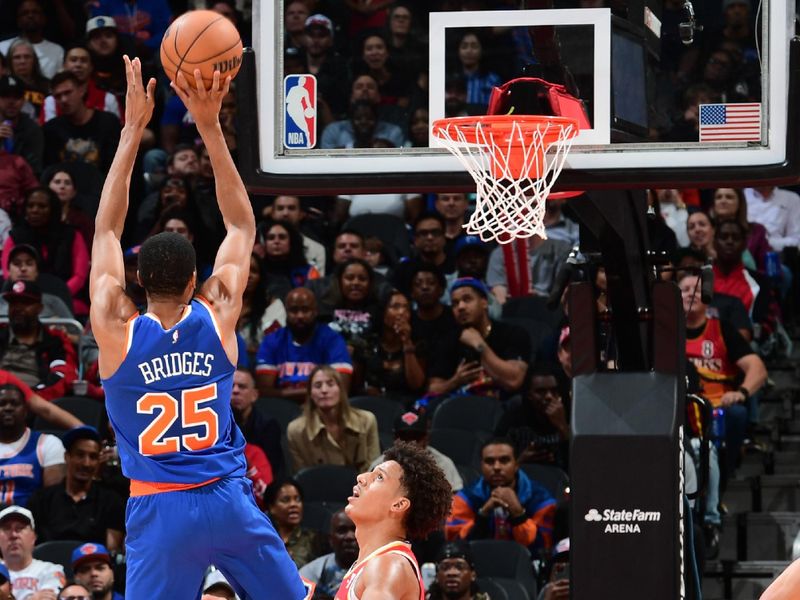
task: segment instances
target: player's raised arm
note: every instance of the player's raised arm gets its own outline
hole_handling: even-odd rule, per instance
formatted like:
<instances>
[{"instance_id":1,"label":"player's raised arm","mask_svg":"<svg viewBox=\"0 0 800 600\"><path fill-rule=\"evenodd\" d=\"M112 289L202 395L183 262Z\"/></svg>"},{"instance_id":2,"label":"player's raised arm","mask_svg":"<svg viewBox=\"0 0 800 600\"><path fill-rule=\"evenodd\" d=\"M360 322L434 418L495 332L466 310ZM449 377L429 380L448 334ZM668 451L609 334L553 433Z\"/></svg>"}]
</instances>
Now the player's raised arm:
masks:
<instances>
[{"instance_id":1,"label":"player's raised arm","mask_svg":"<svg viewBox=\"0 0 800 600\"><path fill-rule=\"evenodd\" d=\"M125 294L125 275L123 257L120 241L128 207L128 197L133 166L144 130L153 113L155 80L151 78L145 86L142 80L141 64L138 58L131 60L124 56L127 82L125 117L125 125L122 130L118 147L104 184L96 218L90 278L91 317L95 334L102 349L100 366L101 374L114 370L115 357L112 348L119 330L124 329L124 321L135 312L135 307Z\"/></svg>"},{"instance_id":2,"label":"player's raised arm","mask_svg":"<svg viewBox=\"0 0 800 600\"><path fill-rule=\"evenodd\" d=\"M233 319L229 325L234 326L241 306L241 298L248 278L251 254L255 237L255 221L251 205L243 183L227 147L219 120L219 113L222 100L229 90L231 78L227 77L221 86L220 73L216 70L210 90L205 88L198 68L195 72L196 89L191 87L180 71L172 85L194 119L198 130L206 146L214 173L217 199L226 229L226 236L217 253L212 276L203 287L203 294L212 303L224 322Z\"/></svg>"},{"instance_id":3,"label":"player's raised arm","mask_svg":"<svg viewBox=\"0 0 800 600\"><path fill-rule=\"evenodd\" d=\"M93 288L109 277L124 288L124 266L120 241L127 213L130 182L136 156L144 130L152 115L154 104L155 79L151 79L145 87L142 81L141 64L137 57L132 60L124 56L127 81L126 104L126 121L121 133L119 145L103 187L96 218L92 257L92 268L90 284Z\"/></svg>"}]
</instances>

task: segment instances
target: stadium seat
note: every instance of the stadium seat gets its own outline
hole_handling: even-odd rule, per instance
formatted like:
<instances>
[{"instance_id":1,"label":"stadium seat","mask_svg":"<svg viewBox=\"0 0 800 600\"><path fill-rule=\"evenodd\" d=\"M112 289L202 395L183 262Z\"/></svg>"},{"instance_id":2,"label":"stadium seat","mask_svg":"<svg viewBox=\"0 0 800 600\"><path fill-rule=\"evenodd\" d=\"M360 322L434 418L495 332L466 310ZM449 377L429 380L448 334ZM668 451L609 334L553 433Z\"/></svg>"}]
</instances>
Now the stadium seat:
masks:
<instances>
[{"instance_id":1,"label":"stadium seat","mask_svg":"<svg viewBox=\"0 0 800 600\"><path fill-rule=\"evenodd\" d=\"M393 433L381 431L378 432L381 451L384 452L394 444L394 437Z\"/></svg>"},{"instance_id":2,"label":"stadium seat","mask_svg":"<svg viewBox=\"0 0 800 600\"><path fill-rule=\"evenodd\" d=\"M280 442L284 460L285 473L290 474L294 472L294 470L291 452L288 443L288 439L284 430L281 436Z\"/></svg>"},{"instance_id":3,"label":"stadium seat","mask_svg":"<svg viewBox=\"0 0 800 600\"><path fill-rule=\"evenodd\" d=\"M54 541L49 541L35 546L33 550L33 558L61 565L64 567L66 577L69 579L72 577L71 558L73 551L85 542L78 540L58 540Z\"/></svg>"},{"instance_id":4,"label":"stadium seat","mask_svg":"<svg viewBox=\"0 0 800 600\"><path fill-rule=\"evenodd\" d=\"M538 295L512 298L509 298L503 306L502 314L503 318L511 318L520 317L534 320L548 325L551 329L555 329L560 326L564 316L563 311L559 308L551 310L546 307L547 298Z\"/></svg>"},{"instance_id":5,"label":"stadium seat","mask_svg":"<svg viewBox=\"0 0 800 600\"><path fill-rule=\"evenodd\" d=\"M508 595L504 587L491 578L478 577L476 581L479 591L487 594L491 600L510 600Z\"/></svg>"},{"instance_id":6,"label":"stadium seat","mask_svg":"<svg viewBox=\"0 0 800 600\"><path fill-rule=\"evenodd\" d=\"M529 591L528 591L520 581L506 578L493 578L492 582L503 590L503 592L508 600L533 600L538 597L536 587Z\"/></svg>"},{"instance_id":7,"label":"stadium seat","mask_svg":"<svg viewBox=\"0 0 800 600\"><path fill-rule=\"evenodd\" d=\"M357 471L352 467L337 465L317 465L301 469L294 477L303 489L305 502L325 502L342 504L346 503L348 497L352 495L352 490L356 482Z\"/></svg>"},{"instance_id":8,"label":"stadium seat","mask_svg":"<svg viewBox=\"0 0 800 600\"><path fill-rule=\"evenodd\" d=\"M103 437L104 433L102 426L105 418L105 407L101 400L90 399L85 397L71 396L67 396L53 401L55 405L68 412L84 423L97 429ZM33 429L40 431L46 431L51 432L55 429L51 423L37 416L33 424Z\"/></svg>"},{"instance_id":9,"label":"stadium seat","mask_svg":"<svg viewBox=\"0 0 800 600\"><path fill-rule=\"evenodd\" d=\"M303 504L303 511L302 526L322 533L326 535L330 532L331 517L345 505L341 503L335 503L315 501L305 501Z\"/></svg>"},{"instance_id":10,"label":"stadium seat","mask_svg":"<svg viewBox=\"0 0 800 600\"><path fill-rule=\"evenodd\" d=\"M500 578L519 582L525 591L528 591L530 598L536 598L537 585L534 576L530 553L527 548L514 541L508 540L488 540L472 540L470 544L475 564L475 570L483 577L490 577L496 581Z\"/></svg>"},{"instance_id":11,"label":"stadium seat","mask_svg":"<svg viewBox=\"0 0 800 600\"><path fill-rule=\"evenodd\" d=\"M256 405L264 412L275 419L279 423L282 433L285 433L289 422L300 416L303 408L294 401L283 398L263 397L256 400Z\"/></svg>"},{"instance_id":12,"label":"stadium seat","mask_svg":"<svg viewBox=\"0 0 800 600\"><path fill-rule=\"evenodd\" d=\"M374 236L380 239L383 243L390 260L396 264L400 258L409 256L411 244L408 231L404 220L394 215L377 213L368 213L352 217L344 224L343 229L351 229L360 233L365 237Z\"/></svg>"},{"instance_id":13,"label":"stadium seat","mask_svg":"<svg viewBox=\"0 0 800 600\"><path fill-rule=\"evenodd\" d=\"M379 432L393 433L393 425L396 418L403 413L403 406L397 401L378 396L356 396L349 399L350 404L357 408L371 412L374 414L377 420Z\"/></svg>"},{"instance_id":14,"label":"stadium seat","mask_svg":"<svg viewBox=\"0 0 800 600\"><path fill-rule=\"evenodd\" d=\"M487 437L479 432L458 429L435 428L430 431L429 444L450 458L456 464L468 465L477 468L479 461L479 450L481 442Z\"/></svg>"},{"instance_id":15,"label":"stadium seat","mask_svg":"<svg viewBox=\"0 0 800 600\"><path fill-rule=\"evenodd\" d=\"M433 415L432 424L432 429L458 429L473 432L478 431L485 432L491 436L502 413L502 409L497 399L493 398L477 396L455 396L446 399L436 408Z\"/></svg>"},{"instance_id":16,"label":"stadium seat","mask_svg":"<svg viewBox=\"0 0 800 600\"><path fill-rule=\"evenodd\" d=\"M544 341L555 334L555 329L550 328L548 325L536 320L524 317L502 317L501 321L524 330L530 340L531 352L529 359L531 363L535 362L537 354Z\"/></svg>"},{"instance_id":17,"label":"stadium seat","mask_svg":"<svg viewBox=\"0 0 800 600\"><path fill-rule=\"evenodd\" d=\"M461 477L465 487L469 486L471 484L477 480L481 475L480 471L474 467L470 465L456 464L456 467Z\"/></svg>"},{"instance_id":18,"label":"stadium seat","mask_svg":"<svg viewBox=\"0 0 800 600\"><path fill-rule=\"evenodd\" d=\"M519 466L529 477L539 483L548 490L558 503L566 499L566 490L569 485L569 477L563 470L556 466L552 465L529 463L525 463Z\"/></svg>"}]
</instances>

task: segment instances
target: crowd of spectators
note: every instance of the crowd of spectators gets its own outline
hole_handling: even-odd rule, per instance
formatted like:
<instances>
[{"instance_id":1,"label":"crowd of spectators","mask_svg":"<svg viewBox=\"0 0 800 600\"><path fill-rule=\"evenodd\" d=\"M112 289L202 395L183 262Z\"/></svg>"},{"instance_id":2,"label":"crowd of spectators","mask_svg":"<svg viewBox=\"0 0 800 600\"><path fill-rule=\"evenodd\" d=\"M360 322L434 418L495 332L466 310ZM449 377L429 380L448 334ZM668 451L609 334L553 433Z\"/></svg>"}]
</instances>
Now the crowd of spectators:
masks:
<instances>
[{"instance_id":1,"label":"crowd of spectators","mask_svg":"<svg viewBox=\"0 0 800 600\"><path fill-rule=\"evenodd\" d=\"M571 361L568 320L556 310L557 325L542 337L508 312L515 301L547 297L578 236L578 227L558 201L547 202L547 237L509 246L492 246L462 231L473 199L464 193L421 193L302 198L287 195L251 198L259 226L239 323L240 361L230 404L247 441L248 470L259 505L268 513L299 568L319 583L318 598L331 597L357 552L352 523L343 511L334 512L324 532L303 526L304 491L296 473L321 464L365 470L373 466L394 437L427 446L447 475L455 495L453 515L438 537L419 546L422 559L438 565L429 597L489 598L492 590L482 590L468 541L483 539L514 540L540 564L543 599L568 598L564 564L569 548L563 501L524 468L536 464L568 472ZM114 1L23 0L0 5L0 114L0 241L3 275L0 335L0 501L11 508L0 513L0 546L16 599L52 598L44 590L111 600L120 588L124 551L123 503L127 495L110 429L83 427L60 436L31 429L34 416L65 430L80 423L52 401L71 395L104 402L88 313L87 277L99 191L118 143L124 107L123 53L139 56L150 74L157 75L157 44L171 19L192 6L159 0L131 3ZM687 315L687 355L698 375L696 390L726 410L726 437L713 452L712 488L703 513L711 548L719 532L719 494L743 452L754 447L758 397L767 377L765 364L786 354L797 284L800 235L800 196L790 189L652 190L648 193L652 242L676 266ZM509 1L436 2L291 0L284 3L286 73L313 73L318 79L321 148L427 145L427 11L512 7ZM167 230L182 234L196 246L198 282L208 277L223 230L209 159L185 108L159 75L158 108L137 160L123 241L128 292L140 307L147 302L135 276L139 245L150 235ZM747 0L724 0L722 13L696 45L684 48L665 34L662 53L667 90L656 105L664 118L652 134L657 139L690 139L698 100L759 100L751 8ZM490 32L465 30L450 42L458 61L448 67L448 112L483 110L491 87L519 73L523 65L515 27ZM485 435L473 431L474 454L438 448L430 417L451 398L490 397L499 410ZM32 558L36 542L74 540L73 559L59 566ZM220 120L232 155L237 155L235 86L223 104ZM248 13L229 0L206 4L232 20L249 40ZM697 266L713 264L715 297L705 306L698 293ZM386 431L363 398L394 402L398 412ZM596 269L597 310L607 310L605 275ZM213 570L205 586L225 595L231 587ZM664 23L680 14L680 2L667 1ZM290 420L280 418L287 405L295 409Z\"/></svg>"}]
</instances>

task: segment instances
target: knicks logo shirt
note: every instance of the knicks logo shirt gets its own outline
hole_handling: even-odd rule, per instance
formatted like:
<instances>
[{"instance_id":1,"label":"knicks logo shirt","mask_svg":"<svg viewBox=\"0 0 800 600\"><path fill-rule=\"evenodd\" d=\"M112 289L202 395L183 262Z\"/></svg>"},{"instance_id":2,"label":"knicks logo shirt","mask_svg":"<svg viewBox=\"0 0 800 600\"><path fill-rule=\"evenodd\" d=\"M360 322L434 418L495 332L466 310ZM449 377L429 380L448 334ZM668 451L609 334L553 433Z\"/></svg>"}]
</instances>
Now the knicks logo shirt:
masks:
<instances>
[{"instance_id":1,"label":"knicks logo shirt","mask_svg":"<svg viewBox=\"0 0 800 600\"><path fill-rule=\"evenodd\" d=\"M210 305L203 298L195 298L186 308L179 322L166 330L156 316L149 313L134 316L127 325L126 356L115 374L103 381L109 417L116 434L123 473L132 480L166 484L198 485L224 476L245 476L244 439L233 419L230 401L234 368L224 350L220 329Z\"/></svg>"},{"instance_id":2,"label":"knicks logo shirt","mask_svg":"<svg viewBox=\"0 0 800 600\"><path fill-rule=\"evenodd\" d=\"M317 82L315 76L308 74L301 75L287 75L284 80L284 146L288 149L307 149L314 148L317 142L317 133L316 129L317 117Z\"/></svg>"},{"instance_id":3,"label":"knicks logo shirt","mask_svg":"<svg viewBox=\"0 0 800 600\"><path fill-rule=\"evenodd\" d=\"M353 370L352 362L343 337L324 324L318 324L308 341L300 345L294 340L288 326L266 336L262 341L256 357L256 372L275 375L276 386L280 388L293 388L305 386L311 371L318 364L326 364L343 374L351 374Z\"/></svg>"}]
</instances>

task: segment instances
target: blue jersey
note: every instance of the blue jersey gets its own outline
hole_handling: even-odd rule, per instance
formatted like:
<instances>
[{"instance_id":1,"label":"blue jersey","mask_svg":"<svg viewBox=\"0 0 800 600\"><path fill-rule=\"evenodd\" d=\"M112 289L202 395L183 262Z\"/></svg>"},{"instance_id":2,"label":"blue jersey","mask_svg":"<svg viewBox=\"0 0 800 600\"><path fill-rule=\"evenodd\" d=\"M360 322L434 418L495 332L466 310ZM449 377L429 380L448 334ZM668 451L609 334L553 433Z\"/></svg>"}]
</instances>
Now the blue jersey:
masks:
<instances>
[{"instance_id":1,"label":"blue jersey","mask_svg":"<svg viewBox=\"0 0 800 600\"><path fill-rule=\"evenodd\" d=\"M265 336L261 343L256 357L257 363L256 372L276 375L276 387L283 388L304 387L312 370L319 364L327 364L340 373L351 374L353 370L352 363L343 337L325 324L317 324L309 340L301 345L295 342L289 328L285 327Z\"/></svg>"},{"instance_id":2,"label":"blue jersey","mask_svg":"<svg viewBox=\"0 0 800 600\"><path fill-rule=\"evenodd\" d=\"M109 418L116 434L123 474L132 480L166 484L193 485L224 477L245 475L244 439L233 418L230 404L234 367L225 353L220 332L211 308L203 299L194 298L178 323L166 330L157 318L149 313L133 317L127 326L126 354L116 373L103 381Z\"/></svg>"},{"instance_id":3,"label":"blue jersey","mask_svg":"<svg viewBox=\"0 0 800 600\"><path fill-rule=\"evenodd\" d=\"M22 448L14 455L0 458L0 504L5 505L15 504L25 506L32 493L43 486L43 468L41 462L41 444L44 440L38 432L26 428L23 438L28 437Z\"/></svg>"}]
</instances>

